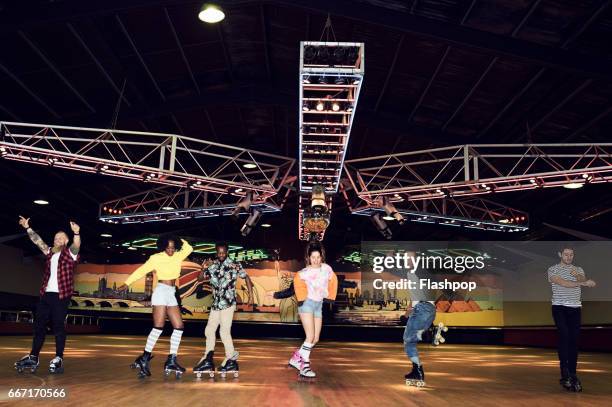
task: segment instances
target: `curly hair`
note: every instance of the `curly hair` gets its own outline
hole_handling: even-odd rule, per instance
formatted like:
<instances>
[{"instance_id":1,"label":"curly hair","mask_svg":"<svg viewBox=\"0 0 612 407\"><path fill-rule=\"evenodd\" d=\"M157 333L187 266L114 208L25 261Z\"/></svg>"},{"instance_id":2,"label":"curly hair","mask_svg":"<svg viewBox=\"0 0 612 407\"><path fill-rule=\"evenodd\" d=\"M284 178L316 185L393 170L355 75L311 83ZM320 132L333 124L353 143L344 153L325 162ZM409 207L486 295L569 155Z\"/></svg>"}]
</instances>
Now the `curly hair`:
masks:
<instances>
[{"instance_id":1,"label":"curly hair","mask_svg":"<svg viewBox=\"0 0 612 407\"><path fill-rule=\"evenodd\" d=\"M170 241L174 242L175 249L178 250L176 251L181 250L182 246L182 240L176 236L174 235L167 234L165 235L161 235L157 240L157 247L159 251L165 251L168 246Z\"/></svg>"},{"instance_id":2,"label":"curly hair","mask_svg":"<svg viewBox=\"0 0 612 407\"><path fill-rule=\"evenodd\" d=\"M325 261L325 250L321 244L317 242L318 243L311 243L307 246L305 256L305 263L306 265L310 265L310 257L313 252L319 252L321 256L322 262L323 264Z\"/></svg>"}]
</instances>

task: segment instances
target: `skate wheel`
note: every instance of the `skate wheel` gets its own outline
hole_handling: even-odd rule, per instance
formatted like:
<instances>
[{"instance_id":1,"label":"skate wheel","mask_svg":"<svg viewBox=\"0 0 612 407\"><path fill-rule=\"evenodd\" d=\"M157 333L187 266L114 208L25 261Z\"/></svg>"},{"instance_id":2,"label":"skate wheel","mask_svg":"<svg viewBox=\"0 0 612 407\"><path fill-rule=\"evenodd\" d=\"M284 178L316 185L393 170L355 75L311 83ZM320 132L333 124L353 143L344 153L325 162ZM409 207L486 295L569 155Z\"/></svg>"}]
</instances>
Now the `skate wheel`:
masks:
<instances>
[{"instance_id":1,"label":"skate wheel","mask_svg":"<svg viewBox=\"0 0 612 407\"><path fill-rule=\"evenodd\" d=\"M447 328L446 326L441 329L445 332L449 331L448 330L448 326Z\"/></svg>"},{"instance_id":2,"label":"skate wheel","mask_svg":"<svg viewBox=\"0 0 612 407\"><path fill-rule=\"evenodd\" d=\"M196 372L196 377L199 378L201 378L202 374L198 372L197 374Z\"/></svg>"},{"instance_id":3,"label":"skate wheel","mask_svg":"<svg viewBox=\"0 0 612 407\"><path fill-rule=\"evenodd\" d=\"M444 326L445 325L441 322L439 322L438 325L439 328L443 328Z\"/></svg>"},{"instance_id":4,"label":"skate wheel","mask_svg":"<svg viewBox=\"0 0 612 407\"><path fill-rule=\"evenodd\" d=\"M417 387L423 387L425 386L425 382L421 381L419 381L416 383Z\"/></svg>"},{"instance_id":5,"label":"skate wheel","mask_svg":"<svg viewBox=\"0 0 612 407\"><path fill-rule=\"evenodd\" d=\"M445 338L440 338L439 341L441 343L445 343Z\"/></svg>"},{"instance_id":6,"label":"skate wheel","mask_svg":"<svg viewBox=\"0 0 612 407\"><path fill-rule=\"evenodd\" d=\"M164 372L164 376L167 377L169 376L170 372L169 370L165 370Z\"/></svg>"},{"instance_id":7,"label":"skate wheel","mask_svg":"<svg viewBox=\"0 0 612 407\"><path fill-rule=\"evenodd\" d=\"M434 346L438 346L439 345L439 341L437 340L434 341Z\"/></svg>"},{"instance_id":8,"label":"skate wheel","mask_svg":"<svg viewBox=\"0 0 612 407\"><path fill-rule=\"evenodd\" d=\"M209 375L210 378L214 378L214 372L210 372Z\"/></svg>"},{"instance_id":9,"label":"skate wheel","mask_svg":"<svg viewBox=\"0 0 612 407\"><path fill-rule=\"evenodd\" d=\"M239 377L239 373L237 372L236 372L233 374L234 378L238 378Z\"/></svg>"},{"instance_id":10,"label":"skate wheel","mask_svg":"<svg viewBox=\"0 0 612 407\"><path fill-rule=\"evenodd\" d=\"M18 373L23 373L24 369L22 368L17 368Z\"/></svg>"},{"instance_id":11,"label":"skate wheel","mask_svg":"<svg viewBox=\"0 0 612 407\"><path fill-rule=\"evenodd\" d=\"M182 377L182 373L177 372L176 375L176 379L181 379Z\"/></svg>"},{"instance_id":12,"label":"skate wheel","mask_svg":"<svg viewBox=\"0 0 612 407\"><path fill-rule=\"evenodd\" d=\"M224 378L226 378L226 373L221 373L221 377Z\"/></svg>"}]
</instances>

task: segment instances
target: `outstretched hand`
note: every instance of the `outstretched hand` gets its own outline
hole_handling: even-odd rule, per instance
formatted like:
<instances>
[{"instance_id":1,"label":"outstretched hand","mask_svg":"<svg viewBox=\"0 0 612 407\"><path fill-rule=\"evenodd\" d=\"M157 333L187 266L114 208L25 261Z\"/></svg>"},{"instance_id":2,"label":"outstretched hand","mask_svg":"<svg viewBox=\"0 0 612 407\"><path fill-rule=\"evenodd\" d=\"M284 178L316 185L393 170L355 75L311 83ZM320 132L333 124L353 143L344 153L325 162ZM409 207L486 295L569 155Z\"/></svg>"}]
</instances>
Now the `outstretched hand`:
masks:
<instances>
[{"instance_id":1,"label":"outstretched hand","mask_svg":"<svg viewBox=\"0 0 612 407\"><path fill-rule=\"evenodd\" d=\"M74 234L79 234L80 230L80 227L76 222L70 221L70 225L71 229Z\"/></svg>"},{"instance_id":2,"label":"outstretched hand","mask_svg":"<svg viewBox=\"0 0 612 407\"><path fill-rule=\"evenodd\" d=\"M202 269L204 270L211 266L213 264L213 260L211 259L206 259L201 265Z\"/></svg>"},{"instance_id":3,"label":"outstretched hand","mask_svg":"<svg viewBox=\"0 0 612 407\"><path fill-rule=\"evenodd\" d=\"M21 225L24 229L28 229L29 227L29 222L30 218L26 218L22 216L19 216L19 225Z\"/></svg>"},{"instance_id":4,"label":"outstretched hand","mask_svg":"<svg viewBox=\"0 0 612 407\"><path fill-rule=\"evenodd\" d=\"M590 280L586 280L583 284L584 286L589 287L591 288L596 286L596 285L595 281L588 279Z\"/></svg>"}]
</instances>

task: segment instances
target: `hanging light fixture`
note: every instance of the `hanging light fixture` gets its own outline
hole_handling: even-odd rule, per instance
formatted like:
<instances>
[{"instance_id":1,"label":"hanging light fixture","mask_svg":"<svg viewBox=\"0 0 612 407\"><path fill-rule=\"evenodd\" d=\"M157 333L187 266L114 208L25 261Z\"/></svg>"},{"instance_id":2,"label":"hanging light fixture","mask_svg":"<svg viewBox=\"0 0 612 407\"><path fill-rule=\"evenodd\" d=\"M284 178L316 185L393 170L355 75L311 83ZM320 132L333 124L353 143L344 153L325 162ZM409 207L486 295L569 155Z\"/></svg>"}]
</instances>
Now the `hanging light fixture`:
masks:
<instances>
[{"instance_id":1,"label":"hanging light fixture","mask_svg":"<svg viewBox=\"0 0 612 407\"><path fill-rule=\"evenodd\" d=\"M202 7L197 17L202 21L208 23L217 23L221 21L225 18L225 14L218 5L207 3L202 6Z\"/></svg>"}]
</instances>

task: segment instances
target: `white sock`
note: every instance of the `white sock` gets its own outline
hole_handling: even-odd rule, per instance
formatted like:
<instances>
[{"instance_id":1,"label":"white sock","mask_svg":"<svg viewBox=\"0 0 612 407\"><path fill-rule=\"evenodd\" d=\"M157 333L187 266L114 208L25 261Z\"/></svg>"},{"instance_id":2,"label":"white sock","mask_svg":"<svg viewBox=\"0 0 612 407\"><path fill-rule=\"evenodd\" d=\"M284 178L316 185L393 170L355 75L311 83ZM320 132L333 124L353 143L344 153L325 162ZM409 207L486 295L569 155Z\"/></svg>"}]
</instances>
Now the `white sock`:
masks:
<instances>
[{"instance_id":1,"label":"white sock","mask_svg":"<svg viewBox=\"0 0 612 407\"><path fill-rule=\"evenodd\" d=\"M300 348L299 353L305 361L309 361L309 357L311 352L314 345L312 343L304 342Z\"/></svg>"},{"instance_id":2,"label":"white sock","mask_svg":"<svg viewBox=\"0 0 612 407\"><path fill-rule=\"evenodd\" d=\"M147 339L146 345L145 347L145 351L151 353L158 339L162 332L162 330L157 328L152 328L152 329Z\"/></svg>"},{"instance_id":3,"label":"white sock","mask_svg":"<svg viewBox=\"0 0 612 407\"><path fill-rule=\"evenodd\" d=\"M183 330L179 329L174 329L170 340L170 354L177 354L179 346L183 332Z\"/></svg>"}]
</instances>

